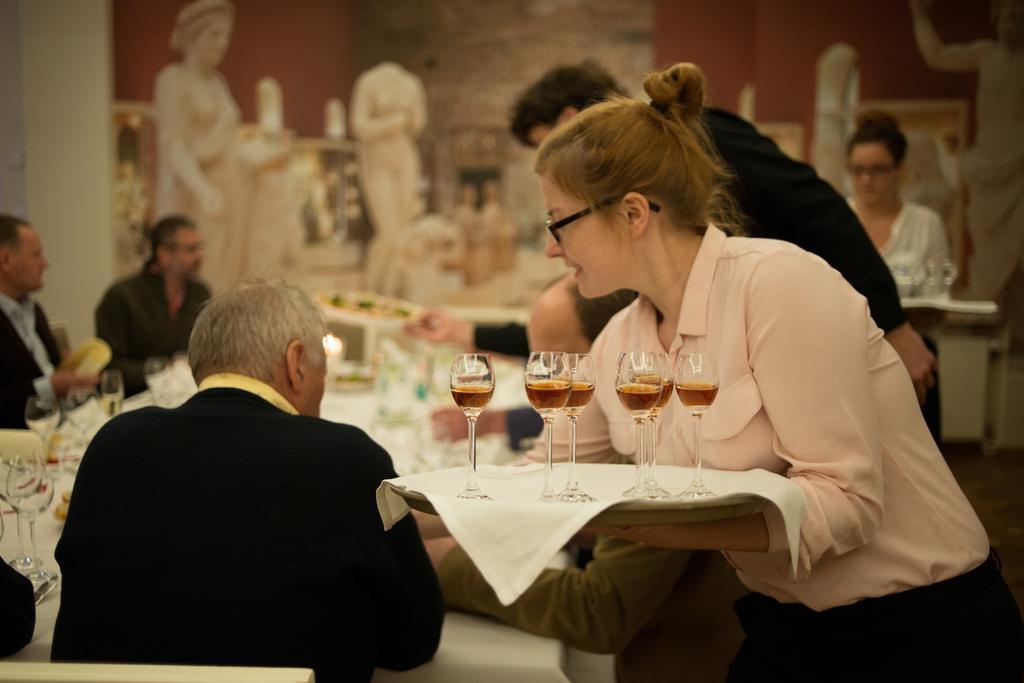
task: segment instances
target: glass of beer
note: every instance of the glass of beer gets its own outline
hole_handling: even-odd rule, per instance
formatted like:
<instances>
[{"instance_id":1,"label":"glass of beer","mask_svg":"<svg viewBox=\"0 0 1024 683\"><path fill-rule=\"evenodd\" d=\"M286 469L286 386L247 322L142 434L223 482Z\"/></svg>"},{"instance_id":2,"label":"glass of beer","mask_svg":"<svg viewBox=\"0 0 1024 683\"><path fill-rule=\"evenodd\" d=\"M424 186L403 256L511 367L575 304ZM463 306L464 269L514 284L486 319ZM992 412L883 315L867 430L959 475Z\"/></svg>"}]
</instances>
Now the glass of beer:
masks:
<instances>
[{"instance_id":1,"label":"glass of beer","mask_svg":"<svg viewBox=\"0 0 1024 683\"><path fill-rule=\"evenodd\" d=\"M101 373L99 386L101 405L108 417L113 417L120 414L124 397L124 385L121 371L117 369L106 369Z\"/></svg>"},{"instance_id":2,"label":"glass of beer","mask_svg":"<svg viewBox=\"0 0 1024 683\"><path fill-rule=\"evenodd\" d=\"M583 490L576 479L575 471L577 438L576 430L578 418L592 398L596 385L596 374L593 361L590 355L585 353L565 353L564 358L571 377L571 392L564 410L569 422L570 428L569 471L566 488L558 495L558 500L564 502L589 502L595 499Z\"/></svg>"},{"instance_id":3,"label":"glass of beer","mask_svg":"<svg viewBox=\"0 0 1024 683\"><path fill-rule=\"evenodd\" d=\"M701 432L702 417L714 401L718 393L719 383L717 363L713 353L680 353L675 367L674 378L677 393L681 401L694 418L693 440L694 458L696 472L690 485L677 496L685 498L701 498L716 495L705 486L702 479Z\"/></svg>"},{"instance_id":4,"label":"glass of beer","mask_svg":"<svg viewBox=\"0 0 1024 683\"><path fill-rule=\"evenodd\" d=\"M546 444L544 486L539 501L552 501L557 499L557 495L551 485L552 463L553 455L552 430L555 413L566 407L570 397L572 386L572 380L562 352L532 352L526 364L524 376L526 393L530 404L543 418Z\"/></svg>"},{"instance_id":5,"label":"glass of beer","mask_svg":"<svg viewBox=\"0 0 1024 683\"><path fill-rule=\"evenodd\" d=\"M657 360L657 354L653 352L633 351L620 354L616 378L616 391L621 403L634 419L636 435L636 450L634 455L636 466L636 484L622 493L625 497L643 497L647 488L647 475L644 432L645 423L660 400L663 388L663 379Z\"/></svg>"},{"instance_id":6,"label":"glass of beer","mask_svg":"<svg viewBox=\"0 0 1024 683\"><path fill-rule=\"evenodd\" d=\"M450 390L455 403L465 414L468 424L469 458L467 465L467 484L458 497L467 499L490 500L489 496L483 493L476 482L476 422L480 414L489 403L493 395L495 384L495 376L490 356L486 354L457 354L452 362L450 369Z\"/></svg>"}]
</instances>

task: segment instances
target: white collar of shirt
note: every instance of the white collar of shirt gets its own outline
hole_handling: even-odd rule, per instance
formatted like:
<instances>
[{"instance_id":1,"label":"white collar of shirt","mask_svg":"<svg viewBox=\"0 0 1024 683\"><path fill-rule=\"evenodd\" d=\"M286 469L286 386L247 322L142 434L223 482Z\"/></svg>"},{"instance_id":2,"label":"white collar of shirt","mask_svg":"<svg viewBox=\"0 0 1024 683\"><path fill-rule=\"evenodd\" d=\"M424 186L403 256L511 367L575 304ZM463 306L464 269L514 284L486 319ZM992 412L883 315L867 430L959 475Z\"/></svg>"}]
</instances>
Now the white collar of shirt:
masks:
<instances>
[{"instance_id":1,"label":"white collar of shirt","mask_svg":"<svg viewBox=\"0 0 1024 683\"><path fill-rule=\"evenodd\" d=\"M0 308L9 320L25 346L34 359L44 378L49 376L55 370L44 342L36 330L36 304L29 295L20 300L15 300L4 294L0 293ZM37 387L37 392L46 392L45 388Z\"/></svg>"},{"instance_id":2,"label":"white collar of shirt","mask_svg":"<svg viewBox=\"0 0 1024 683\"><path fill-rule=\"evenodd\" d=\"M20 300L15 300L5 294L0 293L0 306L7 317L18 326L20 332L27 334L35 327L35 301L27 295ZM29 322L27 329L24 327L26 322Z\"/></svg>"},{"instance_id":3,"label":"white collar of shirt","mask_svg":"<svg viewBox=\"0 0 1024 683\"><path fill-rule=\"evenodd\" d=\"M279 409L291 415L299 415L298 411L278 392L271 386L261 381L251 377L235 373L216 373L203 379L198 388L201 391L216 388L229 388L241 390L259 396Z\"/></svg>"}]
</instances>

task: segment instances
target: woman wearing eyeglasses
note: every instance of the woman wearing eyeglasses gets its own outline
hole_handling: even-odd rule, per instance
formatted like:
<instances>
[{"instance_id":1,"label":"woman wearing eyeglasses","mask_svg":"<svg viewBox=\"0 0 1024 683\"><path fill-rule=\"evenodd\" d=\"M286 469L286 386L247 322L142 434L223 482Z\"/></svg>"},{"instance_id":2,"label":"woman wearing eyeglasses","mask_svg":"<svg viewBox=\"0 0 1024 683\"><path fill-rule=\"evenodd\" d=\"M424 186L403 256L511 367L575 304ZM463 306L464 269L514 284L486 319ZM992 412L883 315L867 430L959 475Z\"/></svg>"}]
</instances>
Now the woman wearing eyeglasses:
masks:
<instances>
[{"instance_id":1,"label":"woman wearing eyeglasses","mask_svg":"<svg viewBox=\"0 0 1024 683\"><path fill-rule=\"evenodd\" d=\"M594 402L579 422L580 453L634 452L633 424L614 393L618 353L635 349L715 353L719 366L720 394L704 418L705 463L712 468L735 470L762 468L788 477L803 490L807 503L794 576L781 523L771 512L717 522L607 530L634 540L662 547L722 549L751 593L735 604L747 638L733 662L729 680L848 680L871 676L885 678L1020 680L1024 634L1019 611L1000 574L983 527L945 464L922 419L908 373L871 318L866 301L839 274L820 259L786 242L726 236L730 212L723 182L728 178L700 123L705 81L696 66L680 63L645 79L650 104L620 97L590 107L553 131L539 149L535 165L552 233L546 254L565 260L586 298L630 288L641 296L612 319L592 347L599 374ZM681 405L672 401L662 414L658 462L692 465L691 425Z\"/></svg>"},{"instance_id":2,"label":"woman wearing eyeglasses","mask_svg":"<svg viewBox=\"0 0 1024 683\"><path fill-rule=\"evenodd\" d=\"M858 127L848 143L848 169L852 178L854 193L850 203L873 243L896 276L901 268L910 271L922 270L930 263L940 266L950 257L945 229L939 215L928 207L900 199L900 187L907 142L895 119L884 112L870 111L858 117Z\"/></svg>"}]
</instances>

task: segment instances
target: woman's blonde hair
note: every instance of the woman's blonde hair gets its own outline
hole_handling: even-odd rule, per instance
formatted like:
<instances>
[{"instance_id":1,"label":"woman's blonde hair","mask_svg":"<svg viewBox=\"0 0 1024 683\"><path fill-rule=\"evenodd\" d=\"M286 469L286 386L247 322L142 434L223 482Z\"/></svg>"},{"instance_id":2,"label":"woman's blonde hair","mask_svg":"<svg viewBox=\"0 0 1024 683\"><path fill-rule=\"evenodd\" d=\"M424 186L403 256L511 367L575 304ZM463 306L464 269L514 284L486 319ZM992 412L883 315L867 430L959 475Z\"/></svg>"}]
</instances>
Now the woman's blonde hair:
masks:
<instances>
[{"instance_id":1,"label":"woman's blonde hair","mask_svg":"<svg viewBox=\"0 0 1024 683\"><path fill-rule=\"evenodd\" d=\"M646 76L643 87L652 100L649 104L629 98L614 95L604 102L589 107L549 134L538 150L534 171L540 175L546 174L562 191L582 199L597 211L605 200L619 199L632 190L655 201L680 224L690 225L701 235L709 222L733 234L741 231L738 211L726 187L731 177L709 137L701 117L704 102L705 80L702 71L692 63L680 63Z\"/></svg>"}]
</instances>

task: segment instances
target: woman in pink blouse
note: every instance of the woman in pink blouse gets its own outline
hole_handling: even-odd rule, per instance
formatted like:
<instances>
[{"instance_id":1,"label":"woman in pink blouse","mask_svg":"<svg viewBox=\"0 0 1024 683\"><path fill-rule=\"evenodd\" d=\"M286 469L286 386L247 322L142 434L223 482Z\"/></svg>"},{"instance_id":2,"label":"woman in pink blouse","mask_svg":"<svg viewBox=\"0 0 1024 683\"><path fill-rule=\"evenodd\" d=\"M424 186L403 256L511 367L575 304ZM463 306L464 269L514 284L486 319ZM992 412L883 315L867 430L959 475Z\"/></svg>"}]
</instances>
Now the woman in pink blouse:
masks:
<instances>
[{"instance_id":1,"label":"woman in pink blouse","mask_svg":"<svg viewBox=\"0 0 1024 683\"><path fill-rule=\"evenodd\" d=\"M583 296L596 297L623 288L639 291L639 299L611 320L592 348L599 372L597 398L580 421L580 457L598 460L612 452L633 453L633 423L614 395L617 354L628 350L711 351L718 357L721 392L704 419L705 465L730 470L761 468L787 476L805 492L808 512L801 528L798 571L791 575L782 521L769 514L723 521L608 531L657 546L723 550L751 593L736 606L747 637L733 664L730 680L833 680L870 675L889 677L896 672L932 679L1020 680L1024 635L1020 614L992 556L984 529L954 479L923 422L908 373L871 318L866 301L826 262L786 242L726 236L731 204L723 186L728 177L700 123L705 81L697 66L681 63L646 78L650 104L619 97L588 108L550 134L538 151L536 167L552 234L546 252L570 266ZM674 401L662 414L658 462L690 465L692 449L689 416Z\"/></svg>"}]
</instances>

